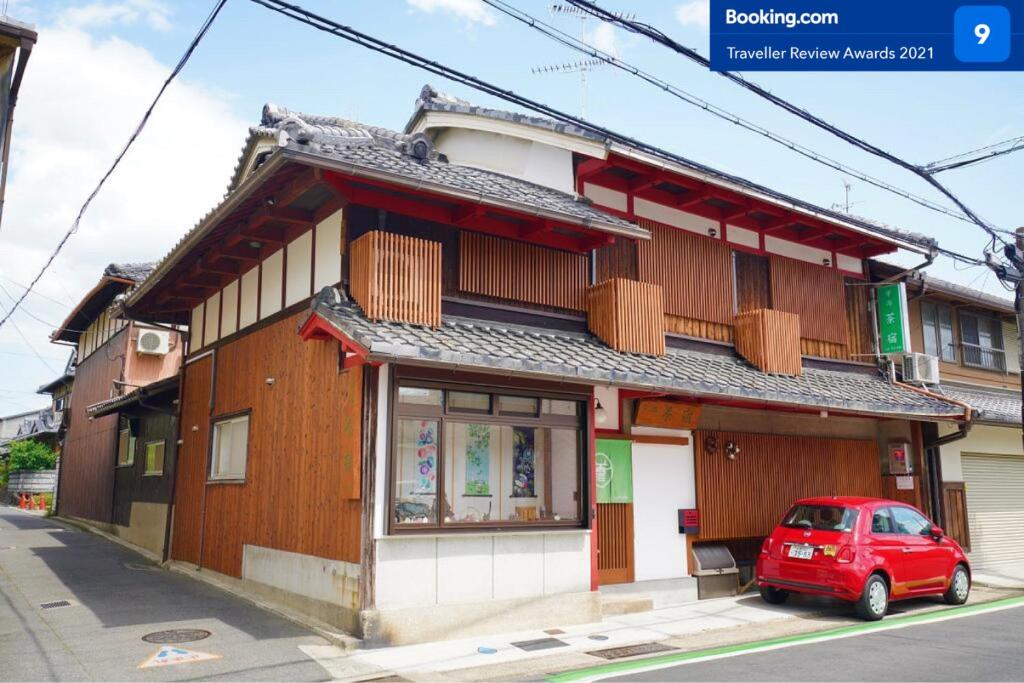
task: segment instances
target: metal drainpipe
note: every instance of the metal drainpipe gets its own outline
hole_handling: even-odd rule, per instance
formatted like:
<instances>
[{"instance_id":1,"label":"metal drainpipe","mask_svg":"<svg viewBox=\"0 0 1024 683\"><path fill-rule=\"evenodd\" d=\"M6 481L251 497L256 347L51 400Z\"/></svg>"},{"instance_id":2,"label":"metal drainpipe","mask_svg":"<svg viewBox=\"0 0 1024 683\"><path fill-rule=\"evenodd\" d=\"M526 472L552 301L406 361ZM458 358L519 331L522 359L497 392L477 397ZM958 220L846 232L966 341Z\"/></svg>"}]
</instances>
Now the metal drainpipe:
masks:
<instances>
[{"instance_id":1,"label":"metal drainpipe","mask_svg":"<svg viewBox=\"0 0 1024 683\"><path fill-rule=\"evenodd\" d=\"M597 250L593 249L590 253L589 258L589 277L590 285L594 285L597 284Z\"/></svg>"}]
</instances>

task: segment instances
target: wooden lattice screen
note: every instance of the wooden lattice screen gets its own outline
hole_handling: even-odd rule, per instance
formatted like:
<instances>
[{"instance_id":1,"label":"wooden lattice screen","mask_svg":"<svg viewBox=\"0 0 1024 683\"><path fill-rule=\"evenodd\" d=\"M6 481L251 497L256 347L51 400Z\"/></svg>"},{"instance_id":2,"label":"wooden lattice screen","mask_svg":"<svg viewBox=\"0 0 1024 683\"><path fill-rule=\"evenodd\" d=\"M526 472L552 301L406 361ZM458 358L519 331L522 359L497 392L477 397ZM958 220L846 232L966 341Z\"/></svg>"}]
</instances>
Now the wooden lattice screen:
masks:
<instances>
[{"instance_id":1,"label":"wooden lattice screen","mask_svg":"<svg viewBox=\"0 0 1024 683\"><path fill-rule=\"evenodd\" d=\"M665 338L663 328L664 308L662 287L656 285L618 278L614 278L593 286L587 290L587 307L588 329L617 351L657 355L665 354Z\"/></svg>"},{"instance_id":2,"label":"wooden lattice screen","mask_svg":"<svg viewBox=\"0 0 1024 683\"><path fill-rule=\"evenodd\" d=\"M441 243L378 231L371 231L352 242L350 254L350 293L371 320L389 320L436 327L441 324Z\"/></svg>"},{"instance_id":3,"label":"wooden lattice screen","mask_svg":"<svg viewBox=\"0 0 1024 683\"><path fill-rule=\"evenodd\" d=\"M737 352L762 371L777 374L800 375L802 370L800 337L801 327L800 317L794 314L768 309L758 309L737 315L734 322L735 344Z\"/></svg>"}]
</instances>

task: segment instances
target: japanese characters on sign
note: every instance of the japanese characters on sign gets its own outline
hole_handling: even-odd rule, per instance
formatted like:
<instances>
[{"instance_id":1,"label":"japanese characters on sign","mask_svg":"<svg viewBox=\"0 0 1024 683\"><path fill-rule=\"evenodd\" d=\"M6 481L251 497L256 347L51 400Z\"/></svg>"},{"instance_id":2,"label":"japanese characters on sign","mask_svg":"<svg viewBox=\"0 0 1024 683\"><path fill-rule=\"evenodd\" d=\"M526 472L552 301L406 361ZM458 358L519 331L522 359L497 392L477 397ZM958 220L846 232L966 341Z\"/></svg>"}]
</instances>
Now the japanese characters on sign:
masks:
<instances>
[{"instance_id":1,"label":"japanese characters on sign","mask_svg":"<svg viewBox=\"0 0 1024 683\"><path fill-rule=\"evenodd\" d=\"M880 351L884 354L894 354L909 353L911 349L909 337L909 323L907 315L907 303L905 285L901 283L881 285L877 290L878 310L878 320L880 340Z\"/></svg>"}]
</instances>

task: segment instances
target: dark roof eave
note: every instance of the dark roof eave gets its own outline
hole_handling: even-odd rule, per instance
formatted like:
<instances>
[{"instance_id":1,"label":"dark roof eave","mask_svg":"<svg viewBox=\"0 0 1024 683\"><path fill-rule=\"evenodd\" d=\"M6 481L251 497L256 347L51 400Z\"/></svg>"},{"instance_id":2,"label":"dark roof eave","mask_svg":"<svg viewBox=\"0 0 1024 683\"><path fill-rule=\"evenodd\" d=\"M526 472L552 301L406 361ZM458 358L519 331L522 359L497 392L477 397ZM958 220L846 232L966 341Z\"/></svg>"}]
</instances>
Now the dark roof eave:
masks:
<instances>
[{"instance_id":1,"label":"dark roof eave","mask_svg":"<svg viewBox=\"0 0 1024 683\"><path fill-rule=\"evenodd\" d=\"M90 405L85 409L89 418L106 416L118 412L128 407L141 402L142 400L167 393L175 389L179 382L179 375L175 374L168 377L138 388L116 399L110 399Z\"/></svg>"},{"instance_id":2,"label":"dark roof eave","mask_svg":"<svg viewBox=\"0 0 1024 683\"><path fill-rule=\"evenodd\" d=\"M121 284L130 287L135 282L124 278L103 275L97 283L80 301L76 307L72 310L61 324L51 335L51 341L62 341L75 344L80 333L72 331L82 323L76 321L82 314L84 309L91 303L112 284ZM117 296L117 292L101 305L104 307Z\"/></svg>"},{"instance_id":3,"label":"dark roof eave","mask_svg":"<svg viewBox=\"0 0 1024 683\"><path fill-rule=\"evenodd\" d=\"M406 188L426 191L472 203L486 205L526 215L538 217L632 239L650 239L650 234L644 229L637 226L629 227L614 223L581 218L520 203L503 200L480 193L468 192L444 185L391 173L346 161L341 161L324 155L297 150L293 148L284 148L281 153L287 159L356 177L385 182Z\"/></svg>"}]
</instances>

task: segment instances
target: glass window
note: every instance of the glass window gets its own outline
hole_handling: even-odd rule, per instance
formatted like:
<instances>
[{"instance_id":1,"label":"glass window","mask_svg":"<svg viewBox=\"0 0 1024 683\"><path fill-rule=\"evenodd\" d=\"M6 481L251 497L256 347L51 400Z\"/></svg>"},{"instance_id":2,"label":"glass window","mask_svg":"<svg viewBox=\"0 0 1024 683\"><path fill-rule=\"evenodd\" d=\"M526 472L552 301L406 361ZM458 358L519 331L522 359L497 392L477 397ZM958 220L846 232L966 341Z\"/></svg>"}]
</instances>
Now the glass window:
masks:
<instances>
[{"instance_id":1,"label":"glass window","mask_svg":"<svg viewBox=\"0 0 1024 683\"><path fill-rule=\"evenodd\" d=\"M158 441L152 441L146 443L145 475L162 475L164 468L165 446L165 441L162 440Z\"/></svg>"},{"instance_id":2,"label":"glass window","mask_svg":"<svg viewBox=\"0 0 1024 683\"><path fill-rule=\"evenodd\" d=\"M134 457L136 445L135 426L134 421L122 416L119 420L119 433L117 459L117 466L129 466L134 464Z\"/></svg>"},{"instance_id":3,"label":"glass window","mask_svg":"<svg viewBox=\"0 0 1024 683\"><path fill-rule=\"evenodd\" d=\"M455 391L448 391L448 404L450 412L475 413L486 414L490 413L491 407L491 395L483 393L475 393Z\"/></svg>"},{"instance_id":4,"label":"glass window","mask_svg":"<svg viewBox=\"0 0 1024 683\"><path fill-rule=\"evenodd\" d=\"M392 473L394 522L399 525L414 524L437 524L439 422L435 420L413 419L400 419L398 423L394 469Z\"/></svg>"},{"instance_id":5,"label":"glass window","mask_svg":"<svg viewBox=\"0 0 1024 683\"><path fill-rule=\"evenodd\" d=\"M787 527L848 532L852 530L858 516L857 510L841 506L823 505L796 505L787 515L783 523Z\"/></svg>"},{"instance_id":6,"label":"glass window","mask_svg":"<svg viewBox=\"0 0 1024 683\"><path fill-rule=\"evenodd\" d=\"M923 302L921 307L924 338L925 353L936 356L945 362L956 362L956 346L953 335L953 316L951 307L931 302Z\"/></svg>"},{"instance_id":7,"label":"glass window","mask_svg":"<svg viewBox=\"0 0 1024 683\"><path fill-rule=\"evenodd\" d=\"M927 534L932 525L930 521L913 509L905 507L892 507L891 512L896 531L896 533L910 535L922 535Z\"/></svg>"},{"instance_id":8,"label":"glass window","mask_svg":"<svg viewBox=\"0 0 1024 683\"><path fill-rule=\"evenodd\" d=\"M1006 365L1001 322L996 318L961 312L960 317L964 364L984 368L1005 371Z\"/></svg>"},{"instance_id":9,"label":"glass window","mask_svg":"<svg viewBox=\"0 0 1024 683\"><path fill-rule=\"evenodd\" d=\"M871 532L875 534L890 534L895 533L891 516L890 515L888 509L879 509L873 514Z\"/></svg>"},{"instance_id":10,"label":"glass window","mask_svg":"<svg viewBox=\"0 0 1024 683\"><path fill-rule=\"evenodd\" d=\"M533 397L513 396L502 395L498 397L498 408L499 414L506 415L537 417L539 413L539 400Z\"/></svg>"},{"instance_id":11,"label":"glass window","mask_svg":"<svg viewBox=\"0 0 1024 683\"><path fill-rule=\"evenodd\" d=\"M217 480L233 480L244 479L246 473L249 419L249 415L242 415L215 422L213 426L213 444L210 475L210 479Z\"/></svg>"},{"instance_id":12,"label":"glass window","mask_svg":"<svg viewBox=\"0 0 1024 683\"><path fill-rule=\"evenodd\" d=\"M445 399L448 409L444 417L424 413L416 406L397 405L393 458L390 473L392 525L398 528L482 526L515 526L527 524L572 524L582 520L582 473L583 445L579 401L542 399L534 396L494 395L482 392L447 390Z\"/></svg>"},{"instance_id":13,"label":"glass window","mask_svg":"<svg viewBox=\"0 0 1024 683\"><path fill-rule=\"evenodd\" d=\"M406 404L435 406L439 407L443 405L443 392L439 389L435 389L416 387L399 387L399 401Z\"/></svg>"}]
</instances>

